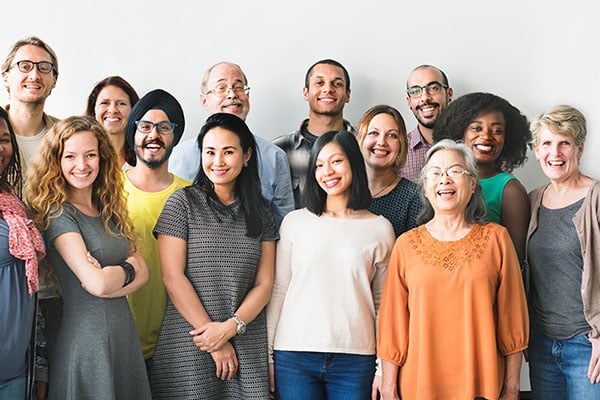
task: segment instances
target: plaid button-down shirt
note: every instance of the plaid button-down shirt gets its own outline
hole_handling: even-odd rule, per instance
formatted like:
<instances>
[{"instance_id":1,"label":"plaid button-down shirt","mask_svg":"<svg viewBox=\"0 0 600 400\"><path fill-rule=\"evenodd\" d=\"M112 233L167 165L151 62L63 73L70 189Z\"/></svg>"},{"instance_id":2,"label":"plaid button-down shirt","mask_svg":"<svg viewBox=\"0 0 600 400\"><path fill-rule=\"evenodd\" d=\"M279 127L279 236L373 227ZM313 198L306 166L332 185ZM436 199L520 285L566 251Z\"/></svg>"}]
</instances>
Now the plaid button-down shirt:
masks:
<instances>
[{"instance_id":1,"label":"plaid button-down shirt","mask_svg":"<svg viewBox=\"0 0 600 400\"><path fill-rule=\"evenodd\" d=\"M312 147L317 137L311 134L307 131L308 119L304 119L299 129L291 133L277 137L272 142L278 146L286 152L290 166L292 186L294 193L295 208L298 209L304 207L304 203L302 198L308 172L310 155ZM354 133L354 128L348 121L344 120L344 130Z\"/></svg>"},{"instance_id":2,"label":"plaid button-down shirt","mask_svg":"<svg viewBox=\"0 0 600 400\"><path fill-rule=\"evenodd\" d=\"M418 183L419 176L424 163L424 160L427 152L433 145L424 141L417 127L408 133L408 152L406 162L400 171L400 175L416 183Z\"/></svg>"}]
</instances>

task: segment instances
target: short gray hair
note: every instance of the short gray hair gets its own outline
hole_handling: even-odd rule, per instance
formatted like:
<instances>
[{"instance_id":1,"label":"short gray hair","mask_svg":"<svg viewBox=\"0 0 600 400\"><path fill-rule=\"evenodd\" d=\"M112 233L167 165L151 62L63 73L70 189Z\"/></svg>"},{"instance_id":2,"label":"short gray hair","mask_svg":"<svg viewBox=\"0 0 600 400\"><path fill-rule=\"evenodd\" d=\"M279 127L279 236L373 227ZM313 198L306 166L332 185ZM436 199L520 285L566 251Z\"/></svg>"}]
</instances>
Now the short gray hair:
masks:
<instances>
[{"instance_id":1,"label":"short gray hair","mask_svg":"<svg viewBox=\"0 0 600 400\"><path fill-rule=\"evenodd\" d=\"M425 195L424 183L427 166L432 156L437 152L441 150L446 150L453 151L459 154L465 163L465 167L470 178L475 181L475 190L465 210L465 220L470 223L484 224L488 222L487 211L479 179L477 162L472 151L466 144L449 139L443 139L432 146L426 154L423 167L420 174L418 184L423 206L423 208L418 218L419 224L424 224L434 217L435 212L431 204Z\"/></svg>"}]
</instances>

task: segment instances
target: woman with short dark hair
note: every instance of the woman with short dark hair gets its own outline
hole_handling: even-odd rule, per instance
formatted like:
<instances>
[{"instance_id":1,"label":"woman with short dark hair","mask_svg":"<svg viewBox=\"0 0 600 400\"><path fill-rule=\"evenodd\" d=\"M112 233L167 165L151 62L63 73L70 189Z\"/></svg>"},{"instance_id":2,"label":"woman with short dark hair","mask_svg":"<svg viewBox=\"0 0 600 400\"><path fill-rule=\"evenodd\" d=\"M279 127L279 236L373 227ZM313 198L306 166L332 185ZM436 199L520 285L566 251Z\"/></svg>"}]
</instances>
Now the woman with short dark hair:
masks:
<instances>
[{"instance_id":1,"label":"woman with short dark hair","mask_svg":"<svg viewBox=\"0 0 600 400\"><path fill-rule=\"evenodd\" d=\"M393 228L388 220L367 210L371 199L363 158L355 137L347 131L330 131L319 137L312 148L305 192L305 208L290 213L283 219L277 248L276 271L272 300L268 308L269 351L274 361L271 365L271 388L279 399L335 399L356 400L370 398L375 375L375 325L389 254L395 238Z\"/></svg>"}]
</instances>

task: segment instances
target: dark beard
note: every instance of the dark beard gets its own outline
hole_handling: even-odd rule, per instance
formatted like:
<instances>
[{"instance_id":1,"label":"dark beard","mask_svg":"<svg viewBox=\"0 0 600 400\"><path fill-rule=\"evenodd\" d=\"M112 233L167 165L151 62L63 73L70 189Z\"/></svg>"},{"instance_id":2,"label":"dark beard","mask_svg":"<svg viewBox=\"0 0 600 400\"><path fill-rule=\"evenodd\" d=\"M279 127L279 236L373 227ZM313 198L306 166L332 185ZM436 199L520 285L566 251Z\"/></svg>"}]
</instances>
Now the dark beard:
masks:
<instances>
[{"instance_id":1,"label":"dark beard","mask_svg":"<svg viewBox=\"0 0 600 400\"><path fill-rule=\"evenodd\" d=\"M163 157L159 159L147 160L142 158L138 151L138 147L135 148L135 152L136 154L137 160L142 162L147 166L152 169L156 169L160 167L166 162L167 162L172 152L173 148L173 146L169 146L171 147L165 147L166 151L165 155Z\"/></svg>"}]
</instances>

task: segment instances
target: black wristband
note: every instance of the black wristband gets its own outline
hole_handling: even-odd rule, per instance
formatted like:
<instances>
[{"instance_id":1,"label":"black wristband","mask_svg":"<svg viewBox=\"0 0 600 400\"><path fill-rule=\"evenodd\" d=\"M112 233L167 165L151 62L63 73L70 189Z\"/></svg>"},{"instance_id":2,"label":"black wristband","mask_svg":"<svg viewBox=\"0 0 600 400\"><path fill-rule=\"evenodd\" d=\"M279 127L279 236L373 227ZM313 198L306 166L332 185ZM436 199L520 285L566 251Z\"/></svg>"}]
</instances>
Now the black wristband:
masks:
<instances>
[{"instance_id":1,"label":"black wristband","mask_svg":"<svg viewBox=\"0 0 600 400\"><path fill-rule=\"evenodd\" d=\"M123 286L124 287L131 283L135 278L135 270L132 264L126 261L120 264L120 265L123 269L125 271L126 277Z\"/></svg>"}]
</instances>

